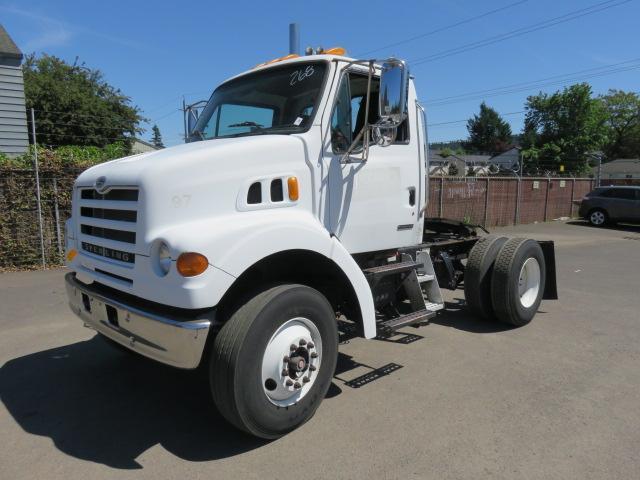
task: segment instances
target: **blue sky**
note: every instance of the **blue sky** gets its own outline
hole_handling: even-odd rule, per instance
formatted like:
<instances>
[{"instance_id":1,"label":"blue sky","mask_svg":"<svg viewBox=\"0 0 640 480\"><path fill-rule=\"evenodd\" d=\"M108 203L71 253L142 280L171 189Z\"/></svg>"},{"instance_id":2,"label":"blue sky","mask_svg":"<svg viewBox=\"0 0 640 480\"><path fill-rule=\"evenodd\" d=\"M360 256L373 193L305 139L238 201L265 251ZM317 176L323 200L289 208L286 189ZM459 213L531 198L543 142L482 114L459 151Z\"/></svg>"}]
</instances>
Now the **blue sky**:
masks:
<instances>
[{"instance_id":1,"label":"blue sky","mask_svg":"<svg viewBox=\"0 0 640 480\"><path fill-rule=\"evenodd\" d=\"M105 74L107 80L132 98L144 115L159 125L167 146L182 142L183 120L179 111L183 94L189 102L208 97L213 88L224 79L264 61L288 53L288 23L297 21L301 29L301 46L344 46L350 54L380 57L394 55L408 60L421 100L427 104L430 141L452 140L466 137L465 119L477 112L482 99L505 115L515 133L521 131L525 96L541 91L552 91L584 78L591 83L596 93L604 93L610 88L640 91L640 0L531 0L379 1L355 2L326 0L322 2L282 1L190 2L98 2L74 0L7 2L0 0L0 21L24 52L46 52L73 62L76 57ZM564 22L567 14L583 9L580 17ZM520 34L527 27L535 28L555 23L551 27ZM589 15L585 9L600 4L598 12ZM476 91L469 97L450 98ZM150 125L142 138L150 138Z\"/></svg>"}]
</instances>

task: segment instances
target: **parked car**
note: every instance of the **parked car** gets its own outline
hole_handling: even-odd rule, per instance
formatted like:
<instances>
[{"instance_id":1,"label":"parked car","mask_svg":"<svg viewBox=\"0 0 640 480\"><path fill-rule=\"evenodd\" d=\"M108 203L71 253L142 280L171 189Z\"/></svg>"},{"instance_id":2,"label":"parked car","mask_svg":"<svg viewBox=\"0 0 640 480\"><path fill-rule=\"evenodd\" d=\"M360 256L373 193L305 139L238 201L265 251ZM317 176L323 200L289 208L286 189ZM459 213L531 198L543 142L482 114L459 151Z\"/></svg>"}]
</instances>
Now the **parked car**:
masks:
<instances>
[{"instance_id":1,"label":"parked car","mask_svg":"<svg viewBox=\"0 0 640 480\"><path fill-rule=\"evenodd\" d=\"M624 222L640 222L640 186L611 186L607 187L599 187L588 194L580 201L579 216L588 220L593 226L601 226L607 223Z\"/></svg>"}]
</instances>

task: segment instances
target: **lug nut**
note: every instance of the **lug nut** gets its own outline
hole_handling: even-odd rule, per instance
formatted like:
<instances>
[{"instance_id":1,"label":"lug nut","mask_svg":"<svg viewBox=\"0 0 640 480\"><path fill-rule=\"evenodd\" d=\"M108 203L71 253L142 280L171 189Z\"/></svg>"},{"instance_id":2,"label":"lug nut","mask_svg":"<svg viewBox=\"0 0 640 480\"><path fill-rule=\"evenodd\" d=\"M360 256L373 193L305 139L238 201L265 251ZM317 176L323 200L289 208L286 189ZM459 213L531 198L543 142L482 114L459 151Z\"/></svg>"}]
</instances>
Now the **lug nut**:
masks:
<instances>
[{"instance_id":1,"label":"lug nut","mask_svg":"<svg viewBox=\"0 0 640 480\"><path fill-rule=\"evenodd\" d=\"M290 357L286 355L285 355L283 359L284 362L288 363L290 359Z\"/></svg>"},{"instance_id":2,"label":"lug nut","mask_svg":"<svg viewBox=\"0 0 640 480\"><path fill-rule=\"evenodd\" d=\"M287 369L283 369L282 372L282 376L286 376L288 375L288 371Z\"/></svg>"},{"instance_id":3,"label":"lug nut","mask_svg":"<svg viewBox=\"0 0 640 480\"><path fill-rule=\"evenodd\" d=\"M311 358L317 358L318 356L319 355L315 352L312 352L310 355Z\"/></svg>"},{"instance_id":4,"label":"lug nut","mask_svg":"<svg viewBox=\"0 0 640 480\"><path fill-rule=\"evenodd\" d=\"M303 383L308 383L310 381L309 377L303 377Z\"/></svg>"},{"instance_id":5,"label":"lug nut","mask_svg":"<svg viewBox=\"0 0 640 480\"><path fill-rule=\"evenodd\" d=\"M301 384L299 382L295 382L294 384L294 388L296 389L300 389L301 388Z\"/></svg>"},{"instance_id":6,"label":"lug nut","mask_svg":"<svg viewBox=\"0 0 640 480\"><path fill-rule=\"evenodd\" d=\"M307 344L306 340L302 339L299 341L299 345L302 346L306 345Z\"/></svg>"},{"instance_id":7,"label":"lug nut","mask_svg":"<svg viewBox=\"0 0 640 480\"><path fill-rule=\"evenodd\" d=\"M317 367L313 365L309 365L309 370L312 371L312 372L317 370Z\"/></svg>"},{"instance_id":8,"label":"lug nut","mask_svg":"<svg viewBox=\"0 0 640 480\"><path fill-rule=\"evenodd\" d=\"M290 345L290 350L293 351L295 351L297 348L297 346L293 344Z\"/></svg>"},{"instance_id":9,"label":"lug nut","mask_svg":"<svg viewBox=\"0 0 640 480\"><path fill-rule=\"evenodd\" d=\"M286 386L290 387L291 386L293 385L293 381L289 379L286 382Z\"/></svg>"},{"instance_id":10,"label":"lug nut","mask_svg":"<svg viewBox=\"0 0 640 480\"><path fill-rule=\"evenodd\" d=\"M315 348L315 345L311 342L310 341L307 345L308 348L311 349Z\"/></svg>"}]
</instances>

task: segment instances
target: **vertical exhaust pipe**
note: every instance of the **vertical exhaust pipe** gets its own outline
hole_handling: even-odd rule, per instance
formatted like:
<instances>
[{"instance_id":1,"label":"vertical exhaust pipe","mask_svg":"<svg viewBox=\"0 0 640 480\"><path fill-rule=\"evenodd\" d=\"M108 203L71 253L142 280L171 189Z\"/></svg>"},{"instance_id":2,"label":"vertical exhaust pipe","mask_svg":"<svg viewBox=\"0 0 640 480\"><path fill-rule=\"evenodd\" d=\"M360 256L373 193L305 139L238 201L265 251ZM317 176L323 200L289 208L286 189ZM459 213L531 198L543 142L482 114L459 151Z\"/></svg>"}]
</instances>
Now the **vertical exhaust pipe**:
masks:
<instances>
[{"instance_id":1,"label":"vertical exhaust pipe","mask_svg":"<svg viewBox=\"0 0 640 480\"><path fill-rule=\"evenodd\" d=\"M289 26L289 54L295 54L300 55L300 44L299 31L299 27L297 23L290 23Z\"/></svg>"}]
</instances>

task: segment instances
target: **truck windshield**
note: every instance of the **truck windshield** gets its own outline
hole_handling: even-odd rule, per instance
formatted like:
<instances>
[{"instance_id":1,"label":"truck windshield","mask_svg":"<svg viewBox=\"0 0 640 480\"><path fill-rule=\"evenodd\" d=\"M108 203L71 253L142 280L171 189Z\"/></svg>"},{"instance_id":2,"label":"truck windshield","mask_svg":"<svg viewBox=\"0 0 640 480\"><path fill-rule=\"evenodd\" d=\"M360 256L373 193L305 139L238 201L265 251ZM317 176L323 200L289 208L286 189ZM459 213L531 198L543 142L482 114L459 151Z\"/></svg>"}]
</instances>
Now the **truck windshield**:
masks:
<instances>
[{"instance_id":1,"label":"truck windshield","mask_svg":"<svg viewBox=\"0 0 640 480\"><path fill-rule=\"evenodd\" d=\"M216 89L204 109L190 135L189 141L206 140L216 138L276 133L281 134L298 133L308 129L315 113L322 91L322 87L327 67L326 61L301 63L271 68L243 76L225 83Z\"/></svg>"}]
</instances>

